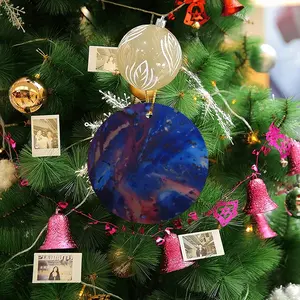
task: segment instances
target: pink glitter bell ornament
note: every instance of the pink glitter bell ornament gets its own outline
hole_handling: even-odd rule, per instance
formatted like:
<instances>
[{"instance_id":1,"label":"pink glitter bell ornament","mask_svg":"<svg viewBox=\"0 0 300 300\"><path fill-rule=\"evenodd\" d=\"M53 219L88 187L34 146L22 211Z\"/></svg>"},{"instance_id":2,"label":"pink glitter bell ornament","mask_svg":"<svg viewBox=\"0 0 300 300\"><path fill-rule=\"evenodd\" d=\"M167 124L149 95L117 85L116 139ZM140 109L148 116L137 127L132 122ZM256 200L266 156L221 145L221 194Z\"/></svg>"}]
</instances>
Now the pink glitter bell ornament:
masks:
<instances>
[{"instance_id":1,"label":"pink glitter bell ornament","mask_svg":"<svg viewBox=\"0 0 300 300\"><path fill-rule=\"evenodd\" d=\"M164 273L169 273L171 272L180 270L190 266L195 263L193 262L185 262L183 259L181 251L180 244L177 234L167 232L166 237L165 235L164 252L164 257L163 264L161 272Z\"/></svg>"},{"instance_id":2,"label":"pink glitter bell ornament","mask_svg":"<svg viewBox=\"0 0 300 300\"><path fill-rule=\"evenodd\" d=\"M259 235L262 239L265 239L272 238L277 236L277 233L272 230L269 225L264 214L256 214L258 215L253 215L253 219L254 219L257 225L257 231Z\"/></svg>"},{"instance_id":3,"label":"pink glitter bell ornament","mask_svg":"<svg viewBox=\"0 0 300 300\"><path fill-rule=\"evenodd\" d=\"M46 237L44 243L38 250L48 250L69 249L73 249L77 247L71 235L68 218L65 214L60 213L59 208L57 208L56 213L49 218Z\"/></svg>"},{"instance_id":4,"label":"pink glitter bell ornament","mask_svg":"<svg viewBox=\"0 0 300 300\"><path fill-rule=\"evenodd\" d=\"M300 143L294 140L292 143L292 144L289 157L289 166L290 166L288 175L290 176L294 176L295 175L300 174Z\"/></svg>"},{"instance_id":5,"label":"pink glitter bell ornament","mask_svg":"<svg viewBox=\"0 0 300 300\"><path fill-rule=\"evenodd\" d=\"M278 207L276 203L272 201L268 194L265 183L259 178L255 178L250 180L248 184L247 191L248 201L246 206L244 210L247 214L251 215L255 221L258 234L263 239L275 237L277 234L270 228L268 223L265 217L264 213L274 210Z\"/></svg>"},{"instance_id":6,"label":"pink glitter bell ornament","mask_svg":"<svg viewBox=\"0 0 300 300\"><path fill-rule=\"evenodd\" d=\"M248 199L247 204L244 210L247 214L251 215L255 215L263 213L274 210L278 207L276 203L273 202L269 196L267 191L266 186L262 179L258 178L256 178L249 181L247 189L247 193Z\"/></svg>"}]
</instances>

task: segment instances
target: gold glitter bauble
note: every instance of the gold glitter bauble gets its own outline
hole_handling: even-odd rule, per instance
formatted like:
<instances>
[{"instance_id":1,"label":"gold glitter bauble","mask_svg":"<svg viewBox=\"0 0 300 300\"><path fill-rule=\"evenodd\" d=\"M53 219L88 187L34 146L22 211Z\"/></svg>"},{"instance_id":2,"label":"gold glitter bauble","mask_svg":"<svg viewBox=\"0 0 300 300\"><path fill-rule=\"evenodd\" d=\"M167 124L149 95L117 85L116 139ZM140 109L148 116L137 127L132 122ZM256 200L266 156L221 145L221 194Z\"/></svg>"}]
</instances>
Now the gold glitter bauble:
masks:
<instances>
[{"instance_id":1,"label":"gold glitter bauble","mask_svg":"<svg viewBox=\"0 0 300 300\"><path fill-rule=\"evenodd\" d=\"M149 102L155 97L156 91L157 90L151 90L145 91L137 88L131 85L130 86L130 90L132 94L133 95L137 98L142 101L144 101L148 100Z\"/></svg>"},{"instance_id":2,"label":"gold glitter bauble","mask_svg":"<svg viewBox=\"0 0 300 300\"><path fill-rule=\"evenodd\" d=\"M47 92L43 85L39 82L37 80L33 80L28 77L22 77L14 83L11 87L9 91L9 98L12 105L15 109L22 113L28 114L38 111L43 104L46 100Z\"/></svg>"},{"instance_id":3,"label":"gold glitter bauble","mask_svg":"<svg viewBox=\"0 0 300 300\"><path fill-rule=\"evenodd\" d=\"M128 255L121 249L117 249L115 250L109 254L109 259L111 264L112 270L115 275L120 278L127 278L131 277L135 275L132 268L133 264L133 257L128 257Z\"/></svg>"}]
</instances>

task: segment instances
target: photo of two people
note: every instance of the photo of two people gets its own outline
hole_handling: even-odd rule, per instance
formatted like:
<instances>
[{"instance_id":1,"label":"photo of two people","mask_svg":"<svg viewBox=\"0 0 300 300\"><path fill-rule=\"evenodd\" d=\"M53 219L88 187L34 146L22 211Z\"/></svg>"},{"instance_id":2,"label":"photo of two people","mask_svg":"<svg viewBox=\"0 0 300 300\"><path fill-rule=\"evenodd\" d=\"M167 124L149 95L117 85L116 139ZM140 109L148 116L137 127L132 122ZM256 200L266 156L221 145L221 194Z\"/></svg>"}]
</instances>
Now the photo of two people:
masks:
<instances>
[{"instance_id":1,"label":"photo of two people","mask_svg":"<svg viewBox=\"0 0 300 300\"><path fill-rule=\"evenodd\" d=\"M32 157L55 156L60 156L60 136L59 119L59 115L48 115L44 116L31 116L32 140Z\"/></svg>"},{"instance_id":2,"label":"photo of two people","mask_svg":"<svg viewBox=\"0 0 300 300\"><path fill-rule=\"evenodd\" d=\"M50 130L45 131L39 130L38 130L35 135L35 149L47 149L58 148L58 142L57 135L55 134Z\"/></svg>"}]
</instances>

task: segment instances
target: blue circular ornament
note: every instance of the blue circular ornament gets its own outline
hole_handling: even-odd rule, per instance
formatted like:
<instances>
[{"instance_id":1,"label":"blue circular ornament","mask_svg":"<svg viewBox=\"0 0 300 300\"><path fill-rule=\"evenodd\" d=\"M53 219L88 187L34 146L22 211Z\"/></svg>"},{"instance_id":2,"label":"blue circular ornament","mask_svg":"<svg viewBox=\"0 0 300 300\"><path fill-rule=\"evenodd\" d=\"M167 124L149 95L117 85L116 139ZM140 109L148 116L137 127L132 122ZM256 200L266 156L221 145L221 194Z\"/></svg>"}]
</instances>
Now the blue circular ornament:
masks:
<instances>
[{"instance_id":1,"label":"blue circular ornament","mask_svg":"<svg viewBox=\"0 0 300 300\"><path fill-rule=\"evenodd\" d=\"M117 112L104 122L93 138L89 151L88 164L89 177L96 194L107 209L118 216L132 222L148 224L156 224L175 217L185 211L195 202L204 186L208 173L208 155L205 143L197 127L184 115L170 107L158 104L154 105L152 118L147 118L147 114L150 110L152 104L136 104L128 107L121 111Z\"/></svg>"}]
</instances>

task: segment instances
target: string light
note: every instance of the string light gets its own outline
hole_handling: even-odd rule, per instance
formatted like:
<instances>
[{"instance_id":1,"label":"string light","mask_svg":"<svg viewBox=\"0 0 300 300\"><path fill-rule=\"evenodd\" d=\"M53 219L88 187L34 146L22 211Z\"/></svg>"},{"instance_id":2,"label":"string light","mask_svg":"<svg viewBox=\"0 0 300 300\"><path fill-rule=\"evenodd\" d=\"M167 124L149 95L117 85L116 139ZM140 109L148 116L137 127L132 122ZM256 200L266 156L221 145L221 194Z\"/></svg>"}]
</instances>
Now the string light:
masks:
<instances>
[{"instance_id":1,"label":"string light","mask_svg":"<svg viewBox=\"0 0 300 300\"><path fill-rule=\"evenodd\" d=\"M258 134L259 136L259 132L257 129L256 131L252 131L248 133L247 138L247 143L250 145L254 145L262 142L259 139Z\"/></svg>"},{"instance_id":2,"label":"string light","mask_svg":"<svg viewBox=\"0 0 300 300\"><path fill-rule=\"evenodd\" d=\"M248 233L253 232L253 226L252 225L248 225L246 228L246 232Z\"/></svg>"}]
</instances>

